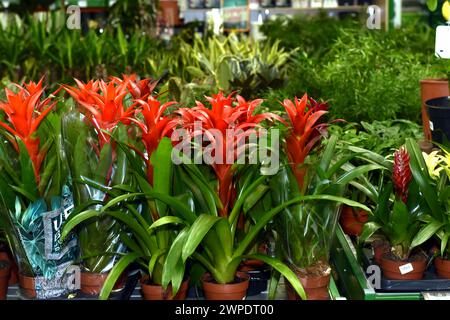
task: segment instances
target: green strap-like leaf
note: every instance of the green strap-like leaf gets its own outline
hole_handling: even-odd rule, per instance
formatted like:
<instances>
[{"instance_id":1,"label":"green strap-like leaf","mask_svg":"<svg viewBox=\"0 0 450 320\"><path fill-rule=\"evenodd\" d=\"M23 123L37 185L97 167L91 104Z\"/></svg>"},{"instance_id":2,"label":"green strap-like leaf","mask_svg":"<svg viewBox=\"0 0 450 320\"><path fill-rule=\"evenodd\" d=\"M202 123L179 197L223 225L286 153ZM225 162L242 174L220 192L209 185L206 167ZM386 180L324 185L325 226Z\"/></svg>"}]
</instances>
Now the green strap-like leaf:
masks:
<instances>
[{"instance_id":1,"label":"green strap-like leaf","mask_svg":"<svg viewBox=\"0 0 450 320\"><path fill-rule=\"evenodd\" d=\"M162 284L163 287L166 288L175 276L175 273L180 271L176 266L181 261L182 263L182 257L183 247L187 238L189 235L189 227L185 227L178 235L173 241L168 253L163 267Z\"/></svg>"},{"instance_id":2,"label":"green strap-like leaf","mask_svg":"<svg viewBox=\"0 0 450 320\"><path fill-rule=\"evenodd\" d=\"M209 231L217 222L224 218L209 215L205 214L201 214L197 219L192 225L189 232L189 235L183 247L182 259L185 261L195 252L198 246Z\"/></svg>"},{"instance_id":3,"label":"green strap-like leaf","mask_svg":"<svg viewBox=\"0 0 450 320\"><path fill-rule=\"evenodd\" d=\"M429 223L420 230L413 239L411 245L411 249L420 245L431 238L444 224L438 221L434 220L433 221Z\"/></svg>"},{"instance_id":4,"label":"green strap-like leaf","mask_svg":"<svg viewBox=\"0 0 450 320\"><path fill-rule=\"evenodd\" d=\"M99 300L107 300L112 290L118 279L122 274L127 267L141 256L139 253L131 252L119 258L119 260L109 273L107 278L105 282L99 295Z\"/></svg>"},{"instance_id":5,"label":"green strap-like leaf","mask_svg":"<svg viewBox=\"0 0 450 320\"><path fill-rule=\"evenodd\" d=\"M175 216L166 216L161 218L160 218L153 223L148 229L148 231L151 231L159 227L169 224L179 224L183 225L186 224L185 220Z\"/></svg>"},{"instance_id":6,"label":"green strap-like leaf","mask_svg":"<svg viewBox=\"0 0 450 320\"><path fill-rule=\"evenodd\" d=\"M103 212L106 211L110 208L118 204L131 198L134 198L145 195L142 193L128 193L130 194L125 194L118 196L111 200L101 208L102 213Z\"/></svg>"},{"instance_id":7,"label":"green strap-like leaf","mask_svg":"<svg viewBox=\"0 0 450 320\"><path fill-rule=\"evenodd\" d=\"M168 249L166 248L162 248L164 249L158 249L156 252L152 253L152 255L148 265L148 272L150 276L151 277L152 277L154 268L156 264L159 259L160 258L168 252Z\"/></svg>"},{"instance_id":8,"label":"green strap-like leaf","mask_svg":"<svg viewBox=\"0 0 450 320\"><path fill-rule=\"evenodd\" d=\"M88 210L81 212L69 220L68 220L64 223L61 235L61 241L63 241L72 230L73 229L78 225L94 217L98 217L102 214L99 211L95 210Z\"/></svg>"},{"instance_id":9,"label":"green strap-like leaf","mask_svg":"<svg viewBox=\"0 0 450 320\"><path fill-rule=\"evenodd\" d=\"M368 222L364 224L362 233L361 234L358 240L359 243L362 244L368 239L377 231L381 228L381 225L375 222Z\"/></svg>"},{"instance_id":10,"label":"green strap-like leaf","mask_svg":"<svg viewBox=\"0 0 450 320\"><path fill-rule=\"evenodd\" d=\"M279 260L266 255L258 254L254 254L245 256L247 258L260 260L271 266L285 277L286 280L290 283L302 300L307 300L306 294L302 285L300 281L294 272L287 266Z\"/></svg>"},{"instance_id":11,"label":"green strap-like leaf","mask_svg":"<svg viewBox=\"0 0 450 320\"><path fill-rule=\"evenodd\" d=\"M103 184L107 183L106 178L108 174L108 173L111 169L112 163L112 147L111 143L106 143L103 147L100 153L100 155L97 167L94 173L96 183L97 182Z\"/></svg>"},{"instance_id":12,"label":"green strap-like leaf","mask_svg":"<svg viewBox=\"0 0 450 320\"><path fill-rule=\"evenodd\" d=\"M19 159L21 170L20 175L21 173L21 188L26 191L26 193L35 198L39 197L38 191L38 187L36 182L35 175L32 162L28 153L28 151L25 145L21 139L16 139L19 147Z\"/></svg>"},{"instance_id":13,"label":"green strap-like leaf","mask_svg":"<svg viewBox=\"0 0 450 320\"><path fill-rule=\"evenodd\" d=\"M171 194L172 179L173 173L173 162L171 161L172 145L171 140L165 136L159 143L157 148L151 156L151 162L154 168L153 175L153 191L164 194L169 195ZM167 205L163 202L156 200L156 206L159 216L163 216L167 214Z\"/></svg>"},{"instance_id":14,"label":"green strap-like leaf","mask_svg":"<svg viewBox=\"0 0 450 320\"><path fill-rule=\"evenodd\" d=\"M433 214L438 217L439 221L443 216L442 208L441 207L436 196L435 190L431 184L430 179L428 175L428 170L422 155L421 151L414 140L410 139L406 140L406 145L410 158L410 165L411 169L414 179L419 186L422 193Z\"/></svg>"},{"instance_id":15,"label":"green strap-like leaf","mask_svg":"<svg viewBox=\"0 0 450 320\"><path fill-rule=\"evenodd\" d=\"M266 177L267 176L260 176L245 190L243 190L240 196L235 203L233 208L229 216L228 220L230 224L234 227L237 221L238 216L245 201L256 189L259 186L265 181Z\"/></svg>"},{"instance_id":16,"label":"green strap-like leaf","mask_svg":"<svg viewBox=\"0 0 450 320\"><path fill-rule=\"evenodd\" d=\"M303 201L323 200L339 202L353 207L358 207L371 213L371 210L367 207L357 202L341 197L334 196L328 195L313 195L309 196L302 196L296 197L290 200L285 202L274 208L262 216L260 220L253 226L250 229L235 251L234 257L240 256L244 254L248 247L263 227L267 225L267 223L286 208L296 203Z\"/></svg>"},{"instance_id":17,"label":"green strap-like leaf","mask_svg":"<svg viewBox=\"0 0 450 320\"><path fill-rule=\"evenodd\" d=\"M348 171L339 177L336 182L338 184L347 184L353 180L366 173L375 170L379 170L384 169L384 167L379 165L373 164L367 164L369 165L364 165L356 167L352 170Z\"/></svg>"}]
</instances>

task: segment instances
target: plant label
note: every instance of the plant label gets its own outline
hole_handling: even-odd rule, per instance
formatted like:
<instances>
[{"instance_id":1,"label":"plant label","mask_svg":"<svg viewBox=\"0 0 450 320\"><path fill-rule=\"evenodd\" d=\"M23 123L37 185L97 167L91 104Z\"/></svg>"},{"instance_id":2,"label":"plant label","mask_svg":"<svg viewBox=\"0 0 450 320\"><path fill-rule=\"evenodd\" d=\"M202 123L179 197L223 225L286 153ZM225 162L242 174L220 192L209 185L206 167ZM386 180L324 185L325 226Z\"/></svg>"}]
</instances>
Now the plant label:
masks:
<instances>
[{"instance_id":1,"label":"plant label","mask_svg":"<svg viewBox=\"0 0 450 320\"><path fill-rule=\"evenodd\" d=\"M450 59L450 25L446 25L448 26L438 26L436 29L435 54L436 56L443 59Z\"/></svg>"},{"instance_id":2,"label":"plant label","mask_svg":"<svg viewBox=\"0 0 450 320\"><path fill-rule=\"evenodd\" d=\"M414 270L412 264L410 263L403 265L399 267L400 272L402 275L405 274L412 272Z\"/></svg>"}]
</instances>

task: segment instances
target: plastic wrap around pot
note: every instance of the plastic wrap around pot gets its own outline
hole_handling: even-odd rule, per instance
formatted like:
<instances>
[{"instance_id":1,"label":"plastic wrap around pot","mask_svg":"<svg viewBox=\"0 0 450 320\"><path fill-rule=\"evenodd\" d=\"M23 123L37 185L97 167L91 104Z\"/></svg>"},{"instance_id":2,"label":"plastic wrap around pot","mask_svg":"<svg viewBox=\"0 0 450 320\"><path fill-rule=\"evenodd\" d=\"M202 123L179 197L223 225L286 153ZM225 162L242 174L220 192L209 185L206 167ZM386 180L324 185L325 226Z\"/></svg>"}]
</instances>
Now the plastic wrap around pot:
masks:
<instances>
[{"instance_id":1,"label":"plastic wrap around pot","mask_svg":"<svg viewBox=\"0 0 450 320\"><path fill-rule=\"evenodd\" d=\"M53 115L48 118L50 126L40 132L42 138L47 138L47 142L41 143L40 150L46 150L38 172L34 170L33 163L26 148L21 140L17 139L18 151L7 140L0 143L1 172L0 177L0 219L10 246L18 264L21 279L25 277L32 279L32 284L29 289L34 292L28 298L44 299L57 297L75 291L74 276L77 267L72 268L77 256L77 239L73 234L69 235L64 243L60 241L62 225L73 210L73 201L70 180L65 164L65 159L58 133L60 116Z\"/></svg>"},{"instance_id":2,"label":"plastic wrap around pot","mask_svg":"<svg viewBox=\"0 0 450 320\"><path fill-rule=\"evenodd\" d=\"M65 115L63 123L63 129L64 143L73 182L75 207L78 213L85 210L100 210L108 196L104 191L111 186L127 184L130 174L127 174L127 159L123 150L117 146L109 134L114 135L119 139L127 137L126 127L119 123L110 133L96 130L86 118L74 109ZM78 227L79 244L83 270L94 273L104 273L110 270L118 258L118 254L125 249L120 240L120 225L112 218L107 216L95 217Z\"/></svg>"},{"instance_id":3,"label":"plastic wrap around pot","mask_svg":"<svg viewBox=\"0 0 450 320\"><path fill-rule=\"evenodd\" d=\"M60 240L61 228L64 222L73 210L73 202L71 190L68 186L63 186L61 196L52 196L49 207L43 198L29 204L26 208L21 206L20 199L16 197L15 212L3 207L8 213L6 220L8 239L11 244L19 266L22 294L27 298L45 299L58 297L73 292L76 288L75 275L77 271L76 260L78 256L77 239L72 233L62 244ZM26 294L22 285L24 277L32 280L28 291L34 291Z\"/></svg>"},{"instance_id":4,"label":"plastic wrap around pot","mask_svg":"<svg viewBox=\"0 0 450 320\"><path fill-rule=\"evenodd\" d=\"M334 236L336 226L339 218L340 205L334 201L315 200L313 201L307 201L287 208L275 218L275 228L278 236L277 249L288 263L298 268L307 268L318 264L324 265L328 264L330 249ZM271 182L272 186L272 194L275 205L282 203L294 197L299 194L298 186L296 182L295 178L289 168L282 168L277 175L275 175ZM326 193L338 196L344 195L345 188L342 185L331 185L327 187Z\"/></svg>"}]
</instances>

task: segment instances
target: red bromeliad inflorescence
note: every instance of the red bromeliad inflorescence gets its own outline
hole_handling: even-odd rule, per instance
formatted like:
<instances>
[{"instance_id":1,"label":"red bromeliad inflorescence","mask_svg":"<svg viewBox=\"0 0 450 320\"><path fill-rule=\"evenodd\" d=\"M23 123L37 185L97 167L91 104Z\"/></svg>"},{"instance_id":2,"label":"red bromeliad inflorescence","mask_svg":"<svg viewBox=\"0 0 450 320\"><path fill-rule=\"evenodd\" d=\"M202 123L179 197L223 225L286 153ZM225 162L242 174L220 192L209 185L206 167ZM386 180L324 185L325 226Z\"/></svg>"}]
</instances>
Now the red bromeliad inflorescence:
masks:
<instances>
[{"instance_id":1,"label":"red bromeliad inflorescence","mask_svg":"<svg viewBox=\"0 0 450 320\"><path fill-rule=\"evenodd\" d=\"M120 85L124 83L126 84L128 90L134 99L146 100L153 92L158 84L158 80L153 80L150 78L146 78L138 80L136 73L131 75L122 75L122 79L117 77L111 77L111 80L117 84Z\"/></svg>"},{"instance_id":2,"label":"red bromeliad inflorescence","mask_svg":"<svg viewBox=\"0 0 450 320\"><path fill-rule=\"evenodd\" d=\"M174 106L177 102L168 102L163 104L150 94L146 100L136 100L139 105L138 109L138 113L142 114L143 121L137 117L131 118L131 121L135 123L140 129L142 133L142 141L146 149L146 155L142 155L145 159L147 163L147 178L149 183L153 186L153 167L150 161L151 156L158 146L160 141L163 137L170 136L173 130L180 122L179 118L170 116L164 114L169 107Z\"/></svg>"},{"instance_id":3,"label":"red bromeliad inflorescence","mask_svg":"<svg viewBox=\"0 0 450 320\"><path fill-rule=\"evenodd\" d=\"M412 178L412 174L410 166L410 160L409 155L405 147L402 147L394 153L394 157L393 172L392 177L395 187L396 195L401 198L404 203L406 203L408 198L408 189L410 182Z\"/></svg>"},{"instance_id":4,"label":"red bromeliad inflorescence","mask_svg":"<svg viewBox=\"0 0 450 320\"><path fill-rule=\"evenodd\" d=\"M242 150L240 142L252 133L256 133L255 129L265 120L272 120L284 121L278 115L271 113L254 114L256 109L264 101L261 99L247 101L241 96L232 94L225 96L221 91L217 94L206 98L212 108L208 108L198 101L195 107L189 108L182 108L177 111L181 118L184 128L188 130L192 136L199 135L206 135L214 146L215 152L221 152L221 162L212 162L212 167L216 175L218 182L218 192L223 208L220 213L221 216L227 216L233 193L233 164L226 160L231 157L235 161ZM216 130L222 134L219 135L211 135L212 130ZM235 134L231 136L227 134L227 130L234 130ZM201 124L201 129L197 130L195 127L196 122ZM213 153L214 160L216 155Z\"/></svg>"},{"instance_id":5,"label":"red bromeliad inflorescence","mask_svg":"<svg viewBox=\"0 0 450 320\"><path fill-rule=\"evenodd\" d=\"M287 155L292 170L295 176L301 190L305 174L305 170L302 166L307 156L310 152L317 144L322 137L328 125L322 121L322 117L329 112L327 103L319 103L305 94L301 99L295 98L294 102L287 99L282 103L288 115L289 127L289 132L286 138Z\"/></svg>"},{"instance_id":6,"label":"red bromeliad inflorescence","mask_svg":"<svg viewBox=\"0 0 450 320\"><path fill-rule=\"evenodd\" d=\"M126 125L132 123L136 124L142 134L142 140L147 153L143 153L134 146L129 146L134 150L140 154L145 160L147 165L147 177L150 184L153 185L153 168L150 161L151 155L156 149L161 139L166 136L170 136L172 130L179 122L175 117L163 115L167 108L177 103L171 102L163 104L156 99L152 94L158 82L150 79L143 79L138 81L136 75L124 75L122 79L114 77L107 83L102 80L96 81L91 81L85 84L80 81L76 80L77 87L65 86L66 91L74 98L81 108L80 110L92 124L95 128L99 139L100 151L104 144L110 142L110 136L103 133L103 131L111 132L117 125L120 122ZM129 94L131 95L133 103L127 107L124 106L124 99Z\"/></svg>"},{"instance_id":7,"label":"red bromeliad inflorescence","mask_svg":"<svg viewBox=\"0 0 450 320\"><path fill-rule=\"evenodd\" d=\"M95 128L99 139L100 149L110 141L110 136L104 133L104 131L110 132L116 127L119 122L126 124L130 124L130 118L134 115L137 102L125 109L124 102L124 98L129 92L127 88L128 82L123 82L119 84L113 81L107 83L103 80L95 81L91 81L85 84L80 81L76 80L78 87L64 86L65 90L73 97L80 107L80 111Z\"/></svg>"},{"instance_id":8,"label":"red bromeliad inflorescence","mask_svg":"<svg viewBox=\"0 0 450 320\"><path fill-rule=\"evenodd\" d=\"M47 98L43 99L44 89L42 85L43 79L36 83L33 82L25 83L21 86L16 84L18 91L14 92L6 88L6 101L0 102L0 108L7 116L6 121L0 121L0 125L13 136L8 138L18 153L19 149L16 139L20 139L24 144L28 152L30 158L32 162L37 184L40 180L39 172L42 162L46 154L46 150L40 150L40 140L37 135L37 131L41 123L48 114L54 107L56 102L52 103L51 98Z\"/></svg>"}]
</instances>

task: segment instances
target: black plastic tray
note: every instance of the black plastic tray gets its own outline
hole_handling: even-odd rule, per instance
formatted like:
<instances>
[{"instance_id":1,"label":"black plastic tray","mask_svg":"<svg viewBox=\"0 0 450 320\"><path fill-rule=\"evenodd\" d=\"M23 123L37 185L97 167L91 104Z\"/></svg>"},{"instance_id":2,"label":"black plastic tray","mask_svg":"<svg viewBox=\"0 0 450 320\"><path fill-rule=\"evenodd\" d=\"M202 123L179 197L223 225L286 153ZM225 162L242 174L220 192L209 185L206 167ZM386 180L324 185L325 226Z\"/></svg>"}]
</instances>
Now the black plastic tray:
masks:
<instances>
[{"instance_id":1,"label":"black plastic tray","mask_svg":"<svg viewBox=\"0 0 450 320\"><path fill-rule=\"evenodd\" d=\"M375 290L377 291L382 292L413 292L436 291L450 291L450 279L446 279L438 277L435 271L434 263L430 263L426 271L422 280L393 280L387 279L382 276L380 283L381 288ZM376 265L372 258L371 250L363 249L362 252L362 261L366 271L369 265Z\"/></svg>"}]
</instances>

